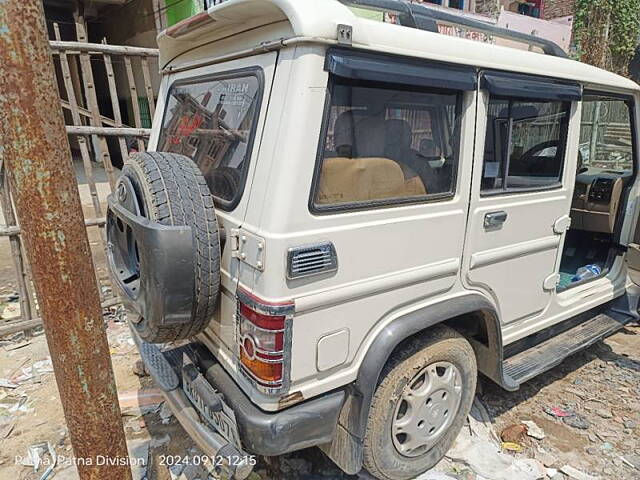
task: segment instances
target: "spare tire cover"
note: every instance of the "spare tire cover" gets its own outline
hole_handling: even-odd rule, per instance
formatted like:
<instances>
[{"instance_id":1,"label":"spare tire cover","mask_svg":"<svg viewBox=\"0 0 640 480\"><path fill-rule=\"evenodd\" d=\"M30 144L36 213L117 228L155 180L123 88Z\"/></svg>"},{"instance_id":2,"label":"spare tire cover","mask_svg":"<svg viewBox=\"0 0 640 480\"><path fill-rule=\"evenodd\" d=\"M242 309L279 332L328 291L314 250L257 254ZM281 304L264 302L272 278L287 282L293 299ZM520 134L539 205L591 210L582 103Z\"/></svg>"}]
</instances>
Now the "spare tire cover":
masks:
<instances>
[{"instance_id":1,"label":"spare tire cover","mask_svg":"<svg viewBox=\"0 0 640 480\"><path fill-rule=\"evenodd\" d=\"M152 343L164 343L189 338L202 332L212 319L220 287L220 255L219 234L212 195L205 179L195 163L189 158L183 155L159 152L146 152L132 155L125 163L121 177L127 178L135 191L140 214L149 220L164 225L190 227L193 237L193 303L190 321L172 323L170 318L137 318L131 323L142 339ZM148 302L161 301L147 296L141 301ZM144 266L138 268L141 279L145 276ZM136 251L146 247L137 243ZM167 279L169 285L173 279Z\"/></svg>"}]
</instances>

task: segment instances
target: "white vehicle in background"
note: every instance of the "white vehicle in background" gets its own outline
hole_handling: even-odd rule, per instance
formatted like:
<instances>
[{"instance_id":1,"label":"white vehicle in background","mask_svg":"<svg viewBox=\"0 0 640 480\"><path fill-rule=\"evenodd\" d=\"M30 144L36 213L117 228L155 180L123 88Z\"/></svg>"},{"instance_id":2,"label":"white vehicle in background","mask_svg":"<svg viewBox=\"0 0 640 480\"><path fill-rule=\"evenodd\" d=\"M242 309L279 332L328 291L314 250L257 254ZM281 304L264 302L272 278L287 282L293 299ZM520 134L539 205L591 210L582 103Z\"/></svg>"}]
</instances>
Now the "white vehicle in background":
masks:
<instances>
[{"instance_id":1,"label":"white vehicle in background","mask_svg":"<svg viewBox=\"0 0 640 480\"><path fill-rule=\"evenodd\" d=\"M248 454L273 456L317 445L344 471L352 474L364 469L379 480L411 479L435 465L452 445L469 411L479 371L510 391L638 317L640 258L638 219L638 138L640 87L628 79L566 58L554 44L418 5L389 0L230 0L165 31L159 38L163 79L149 152L135 155L125 166L108 213L109 257L113 279L134 314L131 322L143 359L179 420L205 453L221 458L232 476L246 479L253 465ZM441 21L532 46L528 51L438 34ZM363 18L354 7L375 11L392 23Z\"/></svg>"}]
</instances>

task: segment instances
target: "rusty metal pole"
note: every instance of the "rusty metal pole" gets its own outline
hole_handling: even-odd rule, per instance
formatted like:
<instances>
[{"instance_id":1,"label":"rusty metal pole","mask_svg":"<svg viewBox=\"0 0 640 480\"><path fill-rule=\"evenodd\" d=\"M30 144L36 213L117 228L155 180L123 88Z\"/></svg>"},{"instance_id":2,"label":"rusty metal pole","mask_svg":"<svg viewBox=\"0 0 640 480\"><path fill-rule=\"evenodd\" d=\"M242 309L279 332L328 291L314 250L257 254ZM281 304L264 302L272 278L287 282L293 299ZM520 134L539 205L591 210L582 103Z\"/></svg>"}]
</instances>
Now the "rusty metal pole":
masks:
<instances>
[{"instance_id":1,"label":"rusty metal pole","mask_svg":"<svg viewBox=\"0 0 640 480\"><path fill-rule=\"evenodd\" d=\"M131 475L124 433L92 260L60 105L44 20L42 0L0 0L0 153L9 174L18 218L22 229L58 387L81 480L131 480Z\"/></svg>"}]
</instances>

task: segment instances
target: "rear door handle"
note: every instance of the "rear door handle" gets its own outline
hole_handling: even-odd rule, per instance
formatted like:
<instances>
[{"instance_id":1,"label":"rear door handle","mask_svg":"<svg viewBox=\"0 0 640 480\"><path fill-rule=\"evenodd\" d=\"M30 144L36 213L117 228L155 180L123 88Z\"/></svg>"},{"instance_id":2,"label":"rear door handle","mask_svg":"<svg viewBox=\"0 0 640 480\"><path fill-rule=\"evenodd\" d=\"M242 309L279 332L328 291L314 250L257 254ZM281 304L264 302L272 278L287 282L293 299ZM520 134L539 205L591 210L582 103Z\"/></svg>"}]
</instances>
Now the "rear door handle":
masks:
<instances>
[{"instance_id":1,"label":"rear door handle","mask_svg":"<svg viewBox=\"0 0 640 480\"><path fill-rule=\"evenodd\" d=\"M487 213L484 218L484 228L494 228L502 226L506 222L508 215L506 211L502 211Z\"/></svg>"}]
</instances>

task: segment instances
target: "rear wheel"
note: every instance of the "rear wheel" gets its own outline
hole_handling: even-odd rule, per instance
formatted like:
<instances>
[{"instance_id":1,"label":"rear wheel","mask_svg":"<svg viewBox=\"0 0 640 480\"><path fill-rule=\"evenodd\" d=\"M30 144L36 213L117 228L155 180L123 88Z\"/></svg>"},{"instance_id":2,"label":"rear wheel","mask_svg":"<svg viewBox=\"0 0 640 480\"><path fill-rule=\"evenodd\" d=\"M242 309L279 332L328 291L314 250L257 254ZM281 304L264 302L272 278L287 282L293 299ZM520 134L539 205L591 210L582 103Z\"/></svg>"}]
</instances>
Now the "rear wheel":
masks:
<instances>
[{"instance_id":1,"label":"rear wheel","mask_svg":"<svg viewBox=\"0 0 640 480\"><path fill-rule=\"evenodd\" d=\"M444 327L438 327L410 340L390 359L383 371L371 405L364 444L364 464L369 473L381 480L403 480L413 478L433 467L451 447L469 412L475 392L477 373L475 355L469 343L454 330Z\"/></svg>"},{"instance_id":2,"label":"rear wheel","mask_svg":"<svg viewBox=\"0 0 640 480\"><path fill-rule=\"evenodd\" d=\"M190 158L178 154L158 152L146 152L133 155L126 162L121 175L128 178L132 183L142 215L148 219L164 225L183 226L191 227L193 237L194 273L194 302L191 322L174 325L156 323L153 319L139 318L134 324L134 328L143 340L153 343L163 343L191 337L203 331L212 317L218 295L220 283L220 253L218 229L213 199L205 179L195 163ZM142 271L138 274L142 277L146 273ZM135 245L139 249L145 246Z\"/></svg>"}]
</instances>

